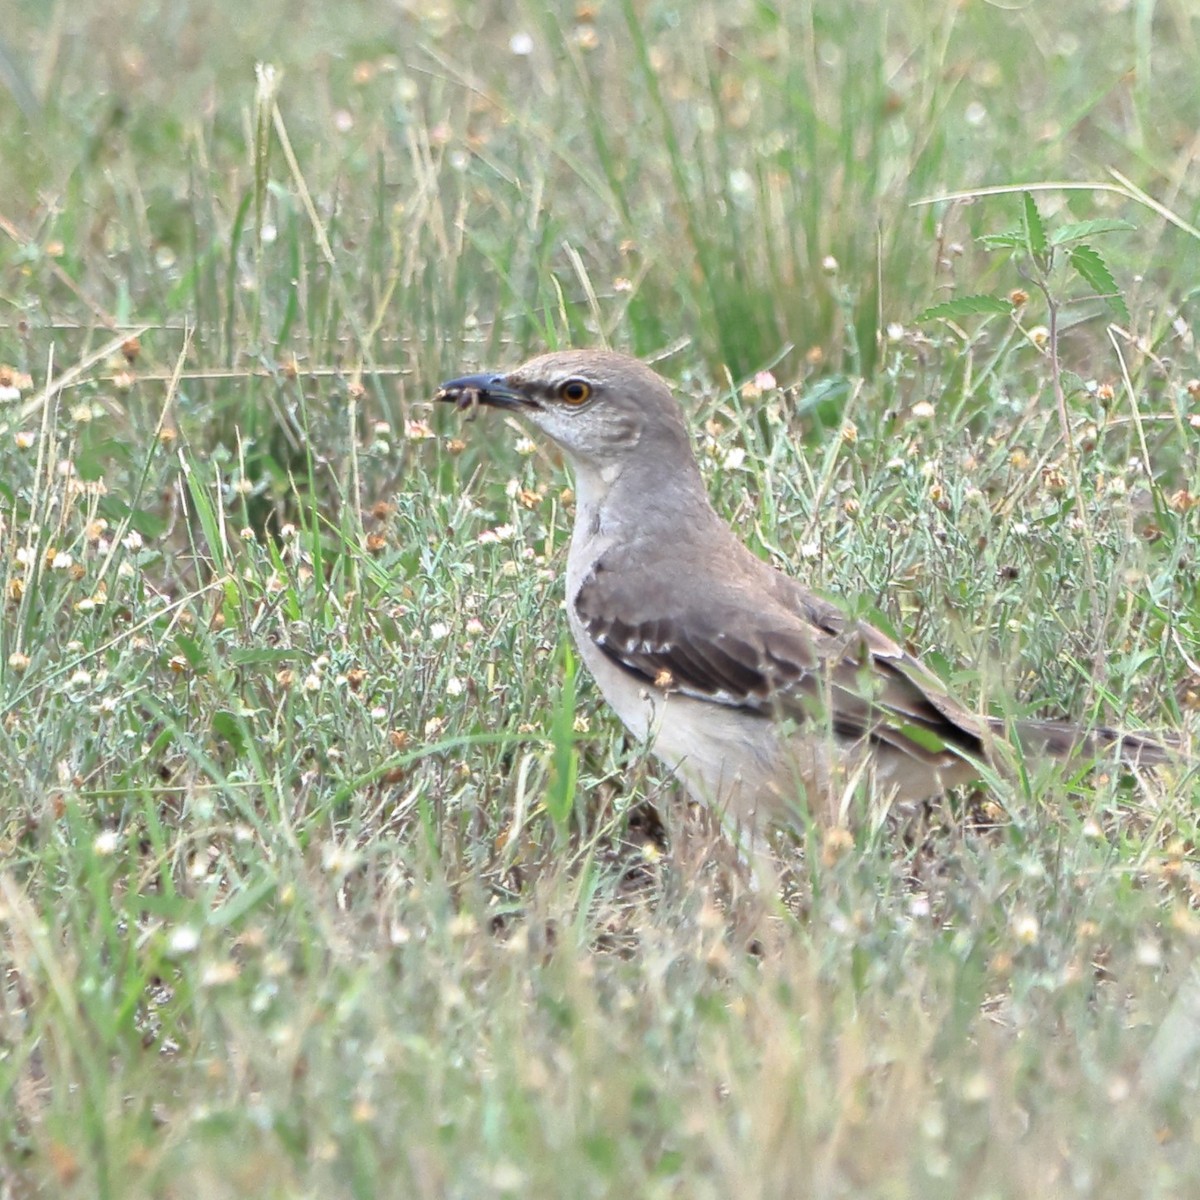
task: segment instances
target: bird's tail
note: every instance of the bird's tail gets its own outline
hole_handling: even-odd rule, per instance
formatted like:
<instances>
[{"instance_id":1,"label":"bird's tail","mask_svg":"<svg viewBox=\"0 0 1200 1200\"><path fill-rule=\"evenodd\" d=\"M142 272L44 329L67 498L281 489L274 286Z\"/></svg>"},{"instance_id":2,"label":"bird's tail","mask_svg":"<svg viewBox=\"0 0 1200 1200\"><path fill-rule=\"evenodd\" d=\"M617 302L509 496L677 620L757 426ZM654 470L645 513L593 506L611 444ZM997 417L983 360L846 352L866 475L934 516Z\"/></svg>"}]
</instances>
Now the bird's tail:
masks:
<instances>
[{"instance_id":1,"label":"bird's tail","mask_svg":"<svg viewBox=\"0 0 1200 1200\"><path fill-rule=\"evenodd\" d=\"M1124 732L1105 727L1086 730L1068 721L1027 719L1010 724L999 718L990 718L989 723L996 734L1009 737L1015 732L1016 738L1027 752L1060 760L1109 758L1114 754L1127 766L1152 766L1169 762L1185 755L1179 740L1171 735L1157 732L1152 736L1139 733Z\"/></svg>"}]
</instances>

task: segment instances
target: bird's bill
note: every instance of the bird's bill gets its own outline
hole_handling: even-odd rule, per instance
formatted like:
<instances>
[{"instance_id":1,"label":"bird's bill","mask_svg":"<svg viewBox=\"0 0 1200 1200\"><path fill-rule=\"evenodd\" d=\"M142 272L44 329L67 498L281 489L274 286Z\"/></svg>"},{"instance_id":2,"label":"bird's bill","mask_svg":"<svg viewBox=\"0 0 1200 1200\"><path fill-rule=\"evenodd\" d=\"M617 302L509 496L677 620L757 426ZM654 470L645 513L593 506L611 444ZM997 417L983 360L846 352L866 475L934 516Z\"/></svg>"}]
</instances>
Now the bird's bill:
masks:
<instances>
[{"instance_id":1,"label":"bird's bill","mask_svg":"<svg viewBox=\"0 0 1200 1200\"><path fill-rule=\"evenodd\" d=\"M471 407L477 404L505 409L519 409L532 407L529 398L507 384L505 376L497 374L477 374L460 377L443 383L437 393L435 399L456 404L459 409Z\"/></svg>"}]
</instances>

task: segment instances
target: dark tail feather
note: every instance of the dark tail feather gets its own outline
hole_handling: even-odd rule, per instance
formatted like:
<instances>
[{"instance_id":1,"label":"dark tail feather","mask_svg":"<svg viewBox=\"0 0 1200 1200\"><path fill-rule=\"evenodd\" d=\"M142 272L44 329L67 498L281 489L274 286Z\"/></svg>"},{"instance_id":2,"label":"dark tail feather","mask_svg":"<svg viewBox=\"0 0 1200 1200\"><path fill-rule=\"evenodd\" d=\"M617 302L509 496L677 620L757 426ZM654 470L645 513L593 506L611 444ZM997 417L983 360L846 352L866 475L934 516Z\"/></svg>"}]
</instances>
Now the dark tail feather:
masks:
<instances>
[{"instance_id":1,"label":"dark tail feather","mask_svg":"<svg viewBox=\"0 0 1200 1200\"><path fill-rule=\"evenodd\" d=\"M1139 733L1123 732L1104 727L1086 730L1069 722L1052 720L1022 720L1010 725L1001 719L991 717L990 724L996 733L1003 736L1014 730L1021 745L1026 751L1062 760L1108 758L1115 751L1121 762L1129 766L1151 766L1169 762L1183 754L1179 741L1169 735L1157 733L1151 737Z\"/></svg>"}]
</instances>

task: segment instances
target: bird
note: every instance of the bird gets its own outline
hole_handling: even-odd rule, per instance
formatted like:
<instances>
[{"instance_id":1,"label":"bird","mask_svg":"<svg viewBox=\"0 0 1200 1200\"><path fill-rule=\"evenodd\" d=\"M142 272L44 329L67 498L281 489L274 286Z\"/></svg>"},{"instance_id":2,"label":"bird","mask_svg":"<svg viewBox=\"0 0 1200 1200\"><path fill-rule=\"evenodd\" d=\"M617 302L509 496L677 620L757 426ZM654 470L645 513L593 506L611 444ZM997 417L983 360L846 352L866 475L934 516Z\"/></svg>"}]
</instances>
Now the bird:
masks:
<instances>
[{"instance_id":1,"label":"bird","mask_svg":"<svg viewBox=\"0 0 1200 1200\"><path fill-rule=\"evenodd\" d=\"M1012 736L1026 752L1063 761L1115 752L1126 765L1154 765L1170 758L1163 741L1107 728L1085 730L1068 721L1027 719L1013 722L972 711L955 698L935 673L882 629L847 612L754 554L714 509L701 474L684 412L666 380L636 358L611 350L575 349L544 353L505 373L469 374L444 382L435 397L463 408L481 406L517 415L558 446L574 475L575 515L565 569L565 614L582 661L623 725L682 781L692 798L750 837L781 824L830 826L851 820L855 790L865 783L884 806L918 804L971 781L1011 751Z\"/></svg>"}]
</instances>

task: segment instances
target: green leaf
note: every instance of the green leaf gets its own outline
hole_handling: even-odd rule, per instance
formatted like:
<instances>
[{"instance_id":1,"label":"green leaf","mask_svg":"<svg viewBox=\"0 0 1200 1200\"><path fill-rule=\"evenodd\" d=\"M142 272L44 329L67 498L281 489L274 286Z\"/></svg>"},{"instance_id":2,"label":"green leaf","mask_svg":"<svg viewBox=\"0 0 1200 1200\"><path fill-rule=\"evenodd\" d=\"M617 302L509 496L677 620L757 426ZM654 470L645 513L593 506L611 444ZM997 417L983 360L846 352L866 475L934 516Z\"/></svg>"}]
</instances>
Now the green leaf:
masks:
<instances>
[{"instance_id":1,"label":"green leaf","mask_svg":"<svg viewBox=\"0 0 1200 1200\"><path fill-rule=\"evenodd\" d=\"M1022 196L1023 209L1022 218L1022 226L1025 237L1025 246L1036 260L1042 260L1047 252L1047 237L1044 223L1037 208L1036 203L1031 193L1025 192Z\"/></svg>"},{"instance_id":2,"label":"green leaf","mask_svg":"<svg viewBox=\"0 0 1200 1200\"><path fill-rule=\"evenodd\" d=\"M579 758L575 740L574 723L576 712L576 669L575 660L569 649L564 648L564 671L557 704L550 721L550 776L544 796L544 805L551 818L559 837L565 837L569 820L575 804Z\"/></svg>"},{"instance_id":3,"label":"green leaf","mask_svg":"<svg viewBox=\"0 0 1200 1200\"><path fill-rule=\"evenodd\" d=\"M301 651L289 648L254 647L256 648L236 648L231 650L228 655L229 662L237 666L260 665L272 665L278 663L300 661Z\"/></svg>"},{"instance_id":4,"label":"green leaf","mask_svg":"<svg viewBox=\"0 0 1200 1200\"><path fill-rule=\"evenodd\" d=\"M931 753L941 753L947 749L947 742L928 727L911 724L901 724L897 730L899 735L912 741L920 748Z\"/></svg>"},{"instance_id":5,"label":"green leaf","mask_svg":"<svg viewBox=\"0 0 1200 1200\"><path fill-rule=\"evenodd\" d=\"M1113 218L1100 218L1081 222L1065 224L1051 232L1050 241L1053 246L1062 245L1096 235L1114 232L1135 230L1137 226L1125 220Z\"/></svg>"},{"instance_id":6,"label":"green leaf","mask_svg":"<svg viewBox=\"0 0 1200 1200\"><path fill-rule=\"evenodd\" d=\"M184 634L178 633L175 639L176 645L190 666L195 670L200 671L205 666L205 653L203 647L196 639Z\"/></svg>"},{"instance_id":7,"label":"green leaf","mask_svg":"<svg viewBox=\"0 0 1200 1200\"><path fill-rule=\"evenodd\" d=\"M81 479L91 482L104 478L105 474L113 469L114 465L126 465L130 459L129 443L119 438L99 438L85 433L80 439L74 462L76 472Z\"/></svg>"},{"instance_id":8,"label":"green leaf","mask_svg":"<svg viewBox=\"0 0 1200 1200\"><path fill-rule=\"evenodd\" d=\"M236 757L244 756L246 750L245 727L245 722L237 717L233 712L226 710L217 710L212 717L212 724L213 732L230 744Z\"/></svg>"},{"instance_id":9,"label":"green leaf","mask_svg":"<svg viewBox=\"0 0 1200 1200\"><path fill-rule=\"evenodd\" d=\"M1010 248L1018 249L1026 247L1026 239L1021 229L999 233L982 235L976 240L987 249Z\"/></svg>"},{"instance_id":10,"label":"green leaf","mask_svg":"<svg viewBox=\"0 0 1200 1200\"><path fill-rule=\"evenodd\" d=\"M915 318L919 322L983 315L1006 315L1012 312L1012 306L1006 299L988 295L976 295L957 298L928 308Z\"/></svg>"},{"instance_id":11,"label":"green leaf","mask_svg":"<svg viewBox=\"0 0 1200 1200\"><path fill-rule=\"evenodd\" d=\"M224 903L217 906L206 917L205 924L211 928L227 928L235 925L247 914L257 907L259 903L278 889L277 880L265 876L235 892Z\"/></svg>"},{"instance_id":12,"label":"green leaf","mask_svg":"<svg viewBox=\"0 0 1200 1200\"><path fill-rule=\"evenodd\" d=\"M1069 397L1079 393L1087 394L1087 383L1077 373L1067 370L1062 370L1060 374L1060 382L1065 396Z\"/></svg>"},{"instance_id":13,"label":"green leaf","mask_svg":"<svg viewBox=\"0 0 1200 1200\"><path fill-rule=\"evenodd\" d=\"M167 522L163 517L155 513L142 509L131 509L129 505L115 496L109 495L101 498L99 502L99 512L114 525L118 524L128 516L131 528L137 531L147 540L157 539L166 530Z\"/></svg>"},{"instance_id":14,"label":"green leaf","mask_svg":"<svg viewBox=\"0 0 1200 1200\"><path fill-rule=\"evenodd\" d=\"M1076 246L1070 251L1069 258L1071 265L1084 280L1096 293L1107 301L1117 315L1125 322L1129 323L1129 313L1116 281L1103 257L1091 245L1081 244Z\"/></svg>"},{"instance_id":15,"label":"green leaf","mask_svg":"<svg viewBox=\"0 0 1200 1200\"><path fill-rule=\"evenodd\" d=\"M818 380L803 391L795 404L795 412L807 414L815 411L819 420L832 421L839 417L851 392L851 383L845 375L836 374Z\"/></svg>"},{"instance_id":16,"label":"green leaf","mask_svg":"<svg viewBox=\"0 0 1200 1200\"><path fill-rule=\"evenodd\" d=\"M898 630L887 615L880 609L873 605L865 605L860 609L856 609L853 615L864 619L872 623L887 636L900 645L904 644L903 634Z\"/></svg>"}]
</instances>

